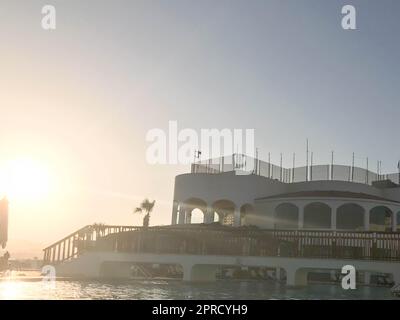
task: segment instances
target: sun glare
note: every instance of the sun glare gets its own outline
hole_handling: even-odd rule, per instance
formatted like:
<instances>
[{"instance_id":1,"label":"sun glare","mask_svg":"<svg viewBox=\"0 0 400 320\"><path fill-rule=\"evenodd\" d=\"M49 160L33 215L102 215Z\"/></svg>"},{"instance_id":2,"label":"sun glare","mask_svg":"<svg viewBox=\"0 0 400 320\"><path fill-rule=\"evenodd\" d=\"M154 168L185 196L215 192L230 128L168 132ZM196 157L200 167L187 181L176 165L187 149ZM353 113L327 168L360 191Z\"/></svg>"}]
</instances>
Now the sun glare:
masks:
<instances>
[{"instance_id":1,"label":"sun glare","mask_svg":"<svg viewBox=\"0 0 400 320\"><path fill-rule=\"evenodd\" d=\"M50 190L50 175L46 166L39 162L29 158L17 158L6 163L0 170L0 194L5 195L10 199L16 201L40 201L48 195Z\"/></svg>"}]
</instances>

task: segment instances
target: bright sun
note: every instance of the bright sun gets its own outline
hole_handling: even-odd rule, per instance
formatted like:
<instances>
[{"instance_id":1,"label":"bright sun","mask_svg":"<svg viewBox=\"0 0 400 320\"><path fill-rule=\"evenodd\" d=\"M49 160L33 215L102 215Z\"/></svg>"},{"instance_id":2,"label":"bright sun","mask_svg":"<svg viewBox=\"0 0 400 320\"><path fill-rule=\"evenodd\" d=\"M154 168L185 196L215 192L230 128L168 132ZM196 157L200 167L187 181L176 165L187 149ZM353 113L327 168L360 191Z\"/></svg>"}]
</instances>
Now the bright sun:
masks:
<instances>
[{"instance_id":1,"label":"bright sun","mask_svg":"<svg viewBox=\"0 0 400 320\"><path fill-rule=\"evenodd\" d=\"M0 170L0 194L5 194L10 199L16 201L40 201L49 194L50 188L50 176L46 167L39 162L29 158L19 158L7 162Z\"/></svg>"}]
</instances>

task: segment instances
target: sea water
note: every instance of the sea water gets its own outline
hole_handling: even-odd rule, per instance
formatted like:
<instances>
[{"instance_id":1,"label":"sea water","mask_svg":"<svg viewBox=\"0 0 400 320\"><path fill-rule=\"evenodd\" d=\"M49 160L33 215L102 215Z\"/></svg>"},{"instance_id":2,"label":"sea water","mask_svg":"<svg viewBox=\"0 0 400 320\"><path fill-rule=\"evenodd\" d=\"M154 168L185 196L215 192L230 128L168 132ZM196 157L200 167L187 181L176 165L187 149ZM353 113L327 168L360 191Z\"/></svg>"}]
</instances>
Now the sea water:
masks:
<instances>
[{"instance_id":1,"label":"sea water","mask_svg":"<svg viewBox=\"0 0 400 320\"><path fill-rule=\"evenodd\" d=\"M264 300L277 299L394 299L390 292L390 288L386 287L359 286L354 290L344 290L338 285L309 284L308 286L300 288L291 288L279 283L267 281L255 281L221 280L211 283L188 283L177 280L138 280L104 281L58 280L52 285L45 283L38 278L12 278L0 280L0 299L208 299L212 300L231 299L260 299Z\"/></svg>"}]
</instances>

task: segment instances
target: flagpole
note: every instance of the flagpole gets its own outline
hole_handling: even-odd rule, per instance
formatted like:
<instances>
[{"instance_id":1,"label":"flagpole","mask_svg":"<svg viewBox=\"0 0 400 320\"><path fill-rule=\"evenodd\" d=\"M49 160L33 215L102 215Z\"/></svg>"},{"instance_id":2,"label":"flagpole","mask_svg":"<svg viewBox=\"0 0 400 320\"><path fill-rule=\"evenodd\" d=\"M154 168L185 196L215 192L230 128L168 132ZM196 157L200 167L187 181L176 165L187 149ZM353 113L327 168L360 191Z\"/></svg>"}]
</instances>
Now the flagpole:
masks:
<instances>
[{"instance_id":1,"label":"flagpole","mask_svg":"<svg viewBox=\"0 0 400 320\"><path fill-rule=\"evenodd\" d=\"M309 148L308 142L308 138L306 141L306 181L308 181L308 157L309 153L308 146Z\"/></svg>"},{"instance_id":2,"label":"flagpole","mask_svg":"<svg viewBox=\"0 0 400 320\"><path fill-rule=\"evenodd\" d=\"M398 162L398 184L400 184L400 159Z\"/></svg>"}]
</instances>

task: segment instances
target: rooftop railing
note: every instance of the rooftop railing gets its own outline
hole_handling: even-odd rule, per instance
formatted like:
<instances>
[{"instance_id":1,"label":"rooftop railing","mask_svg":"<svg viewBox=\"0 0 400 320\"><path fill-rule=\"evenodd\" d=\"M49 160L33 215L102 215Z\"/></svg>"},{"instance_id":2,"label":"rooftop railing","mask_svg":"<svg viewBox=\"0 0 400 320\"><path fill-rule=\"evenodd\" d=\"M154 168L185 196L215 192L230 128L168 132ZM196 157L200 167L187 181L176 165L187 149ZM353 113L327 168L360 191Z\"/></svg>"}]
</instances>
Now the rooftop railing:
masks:
<instances>
[{"instance_id":1,"label":"rooftop railing","mask_svg":"<svg viewBox=\"0 0 400 320\"><path fill-rule=\"evenodd\" d=\"M312 165L298 167L288 168L283 167L248 156L240 154L233 154L235 155L199 161L192 164L191 169L191 173L198 173L217 174L234 171L240 174L252 174L262 176L280 181L286 183L292 183L310 181L324 181L329 180L354 182L372 185L376 181L388 180L396 184L400 184L400 173L379 174L366 168L360 168L362 167L335 164L317 165Z\"/></svg>"}]
</instances>

